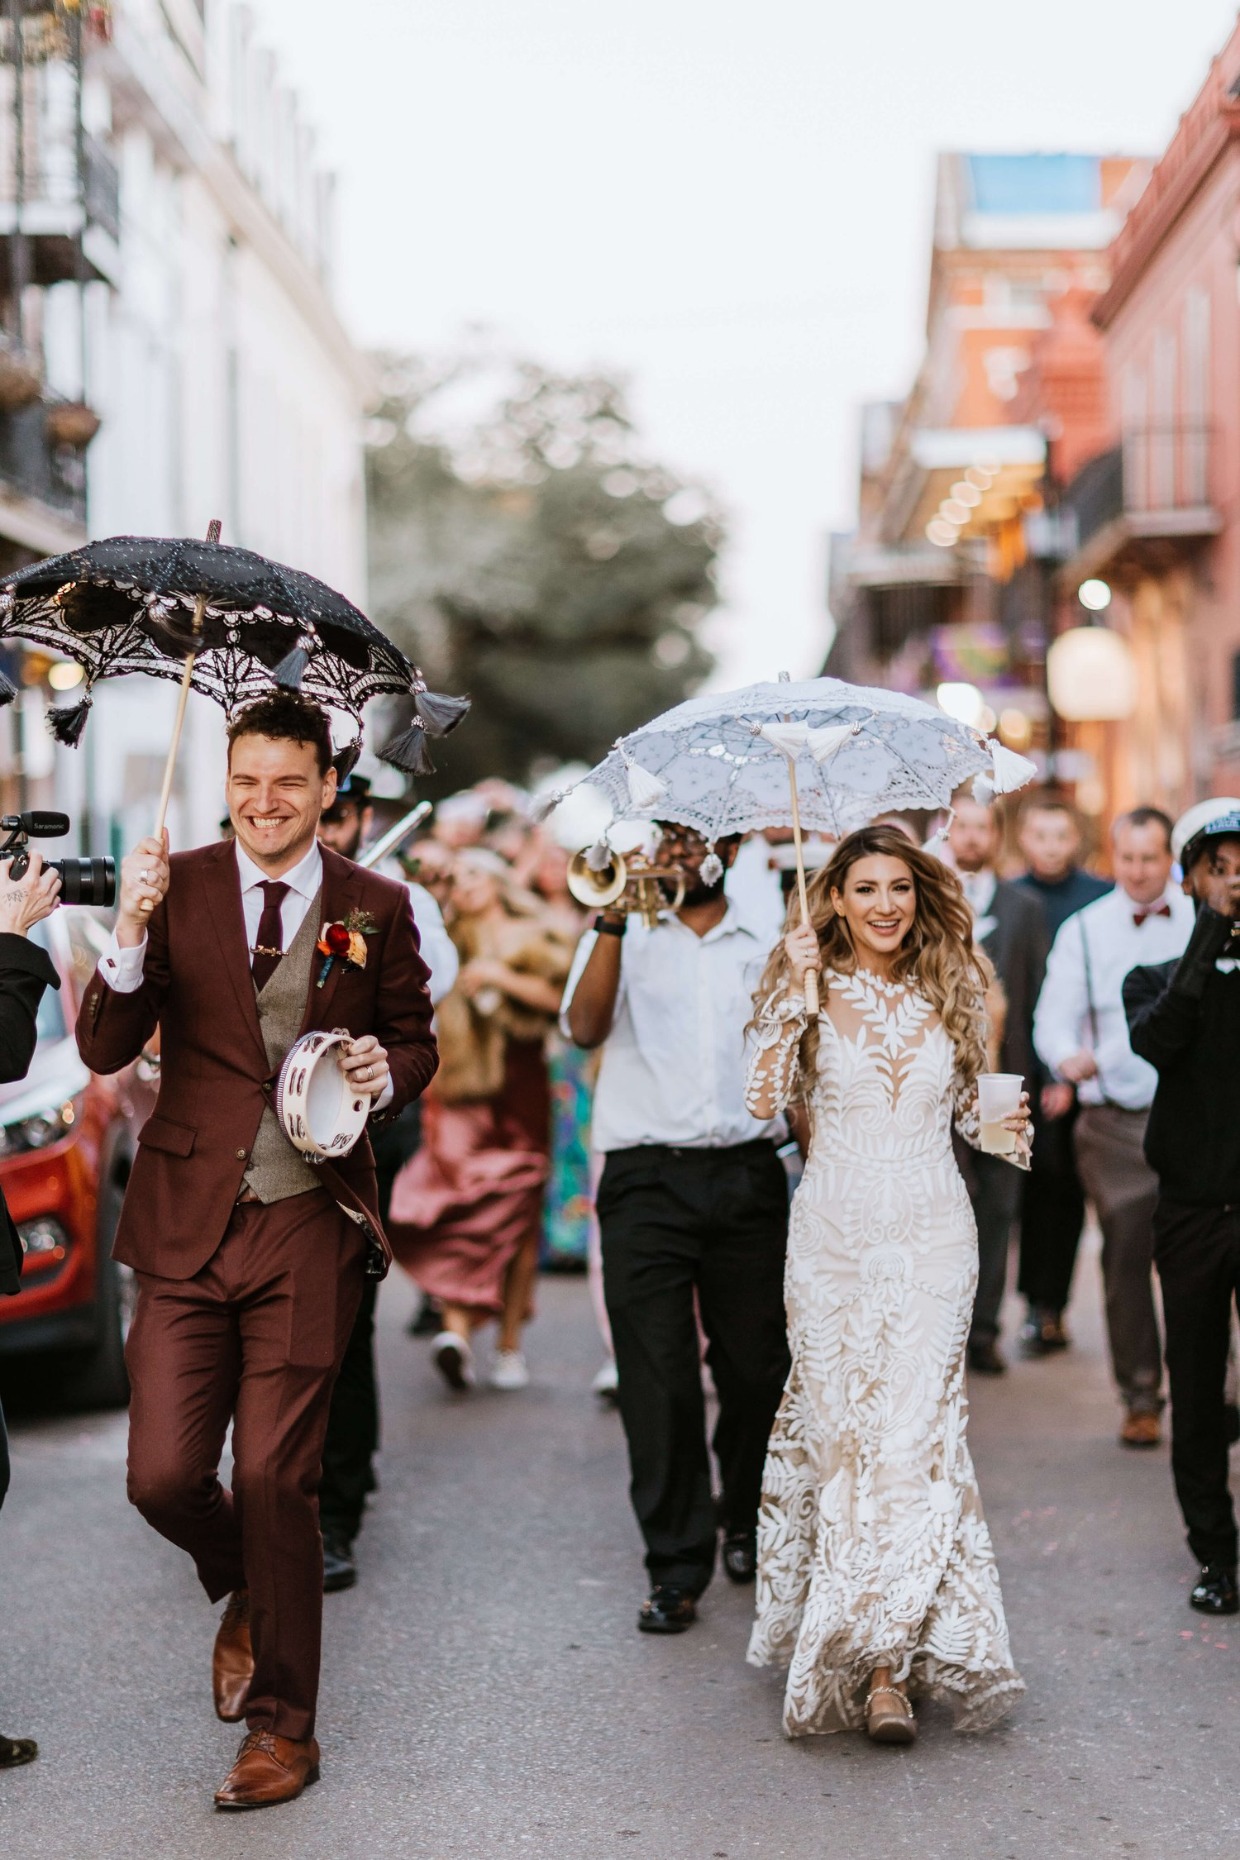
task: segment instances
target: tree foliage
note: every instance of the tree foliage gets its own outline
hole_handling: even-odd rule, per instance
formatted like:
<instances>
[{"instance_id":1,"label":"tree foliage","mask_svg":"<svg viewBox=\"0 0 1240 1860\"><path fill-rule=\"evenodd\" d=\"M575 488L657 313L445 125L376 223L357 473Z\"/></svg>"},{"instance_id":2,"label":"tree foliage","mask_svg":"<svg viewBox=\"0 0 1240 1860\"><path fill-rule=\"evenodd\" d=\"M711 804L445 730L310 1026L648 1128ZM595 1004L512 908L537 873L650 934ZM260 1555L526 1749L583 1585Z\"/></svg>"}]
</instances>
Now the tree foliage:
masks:
<instances>
[{"instance_id":1,"label":"tree foliage","mask_svg":"<svg viewBox=\"0 0 1240 1860\"><path fill-rule=\"evenodd\" d=\"M377 623L421 665L432 686L471 694L475 706L466 724L437 753L441 790L495 774L522 782L550 764L601 757L615 737L689 694L712 665L696 631L717 600L714 573L722 526L707 496L641 457L621 386L605 376L562 376L525 362L508 368L498 394L488 365L463 359L437 369L411 359L386 359L383 395L368 449L372 610Z\"/></svg>"}]
</instances>

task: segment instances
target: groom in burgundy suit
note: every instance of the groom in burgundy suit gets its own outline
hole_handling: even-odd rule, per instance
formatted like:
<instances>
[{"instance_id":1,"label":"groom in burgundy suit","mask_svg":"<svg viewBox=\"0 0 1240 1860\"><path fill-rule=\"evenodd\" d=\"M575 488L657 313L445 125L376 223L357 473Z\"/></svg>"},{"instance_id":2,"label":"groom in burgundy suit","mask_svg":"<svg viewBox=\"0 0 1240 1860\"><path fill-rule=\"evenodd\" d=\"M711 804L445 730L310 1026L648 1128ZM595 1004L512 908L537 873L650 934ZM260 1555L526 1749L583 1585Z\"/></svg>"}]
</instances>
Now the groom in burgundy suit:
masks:
<instances>
[{"instance_id":1,"label":"groom in burgundy suit","mask_svg":"<svg viewBox=\"0 0 1240 1860\"><path fill-rule=\"evenodd\" d=\"M210 1599L228 1598L213 1659L217 1714L249 1724L236 1763L215 1798L219 1808L254 1808L292 1799L318 1777L319 1749L313 1736L321 1638L322 1564L316 1496L330 1395L368 1272L382 1277L391 1258L378 1213L374 1161L366 1135L346 1158L312 1167L288 1141L272 1107L272 1082L292 1041L314 1028L345 1028L354 1037L343 1064L357 1091L373 1099L372 1117L394 1116L426 1087L437 1065L426 976L406 889L319 847L315 829L336 791L329 726L321 709L286 692L248 706L230 725L227 797L235 839L167 858L166 840L146 839L123 861L116 935L84 997L76 1035L83 1060L98 1073L120 1070L161 1030L159 1103L143 1129L114 1251L137 1275L138 1305L127 1349L131 1388L129 1498L160 1533L190 1553ZM354 930L352 957L327 960L315 945L328 924ZM231 1491L217 1473L230 1421L234 1467Z\"/></svg>"}]
</instances>

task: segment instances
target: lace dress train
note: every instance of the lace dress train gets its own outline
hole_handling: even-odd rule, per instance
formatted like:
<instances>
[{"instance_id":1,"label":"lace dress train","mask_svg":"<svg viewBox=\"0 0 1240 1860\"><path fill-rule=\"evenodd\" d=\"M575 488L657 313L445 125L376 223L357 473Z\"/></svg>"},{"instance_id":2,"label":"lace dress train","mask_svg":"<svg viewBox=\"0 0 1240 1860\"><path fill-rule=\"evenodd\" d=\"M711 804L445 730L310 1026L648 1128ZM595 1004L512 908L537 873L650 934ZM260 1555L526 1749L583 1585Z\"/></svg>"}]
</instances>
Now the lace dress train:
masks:
<instances>
[{"instance_id":1,"label":"lace dress train","mask_svg":"<svg viewBox=\"0 0 1240 1860\"><path fill-rule=\"evenodd\" d=\"M786 1288L792 1367L768 1451L760 1516L757 1612L747 1658L756 1665L788 1664L784 1727L790 1737L861 1727L866 1685L875 1665L888 1665L913 1694L949 1700L960 1730L982 1731L1004 1715L1024 1688L1012 1664L994 1555L966 1442L965 1353L977 1273L976 1228L951 1145L952 1119L969 1141L977 1142L976 1104L960 1102L952 1043L931 1005L915 988L832 972L824 977L816 1076L808 1092L814 1137L790 1222ZM802 999L783 994L770 999L759 1014L749 1076L750 1101L786 1103L797 1085L798 1049L807 1024Z\"/></svg>"}]
</instances>

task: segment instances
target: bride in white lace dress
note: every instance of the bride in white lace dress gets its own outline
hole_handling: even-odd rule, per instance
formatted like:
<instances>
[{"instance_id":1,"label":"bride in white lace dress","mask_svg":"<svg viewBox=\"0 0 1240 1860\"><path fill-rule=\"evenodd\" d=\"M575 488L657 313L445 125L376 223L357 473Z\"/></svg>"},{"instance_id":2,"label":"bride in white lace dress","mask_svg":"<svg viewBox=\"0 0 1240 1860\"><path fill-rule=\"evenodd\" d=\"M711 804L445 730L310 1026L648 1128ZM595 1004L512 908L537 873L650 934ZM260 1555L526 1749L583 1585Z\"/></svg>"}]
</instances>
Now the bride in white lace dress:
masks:
<instances>
[{"instance_id":1,"label":"bride in white lace dress","mask_svg":"<svg viewBox=\"0 0 1240 1860\"><path fill-rule=\"evenodd\" d=\"M952 1148L952 1125L977 1142L976 1078L985 1068L985 972L974 950L970 915L954 874L888 826L849 835L810 889L813 928L794 930L774 952L757 999L748 1085L748 1108L763 1119L799 1096L808 1110L812 1143L791 1216L786 1281L792 1367L769 1447L760 1517L757 1616L747 1657L755 1664L789 1664L783 1725L790 1736L862 1727L880 1742L909 1743L916 1734L910 1695L948 1698L962 1730L982 1730L1001 1718L1024 1688L1012 1664L996 1566L966 1442L965 1350L977 1274L976 1228ZM803 997L805 969L820 968L821 1018L810 1027ZM1016 1162L1028 1166L1028 1114L1025 1106L1008 1124L1017 1134Z\"/></svg>"}]
</instances>

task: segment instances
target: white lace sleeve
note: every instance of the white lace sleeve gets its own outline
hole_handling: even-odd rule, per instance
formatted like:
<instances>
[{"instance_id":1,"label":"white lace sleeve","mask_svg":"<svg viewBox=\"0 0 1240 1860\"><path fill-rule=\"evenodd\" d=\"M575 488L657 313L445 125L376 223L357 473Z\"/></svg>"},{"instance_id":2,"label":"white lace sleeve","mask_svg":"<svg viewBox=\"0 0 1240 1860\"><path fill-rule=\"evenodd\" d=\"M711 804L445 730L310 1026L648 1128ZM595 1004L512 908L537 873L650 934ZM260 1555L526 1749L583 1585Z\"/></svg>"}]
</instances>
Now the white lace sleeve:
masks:
<instances>
[{"instance_id":1,"label":"white lace sleeve","mask_svg":"<svg viewBox=\"0 0 1240 1860\"><path fill-rule=\"evenodd\" d=\"M955 1128L960 1137L974 1149L981 1150L981 1131L978 1093L976 1083L966 1087L957 1075L953 1085L955 1100ZM1015 1150L1000 1158L1027 1173L1031 1165L1031 1134L1018 1137Z\"/></svg>"},{"instance_id":2,"label":"white lace sleeve","mask_svg":"<svg viewBox=\"0 0 1240 1860\"><path fill-rule=\"evenodd\" d=\"M808 1023L803 996L780 993L769 997L758 1011L750 1038L751 1049L748 1061L744 1102L751 1115L764 1121L783 1111L793 1097L799 1072L799 1047Z\"/></svg>"}]
</instances>

